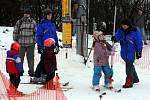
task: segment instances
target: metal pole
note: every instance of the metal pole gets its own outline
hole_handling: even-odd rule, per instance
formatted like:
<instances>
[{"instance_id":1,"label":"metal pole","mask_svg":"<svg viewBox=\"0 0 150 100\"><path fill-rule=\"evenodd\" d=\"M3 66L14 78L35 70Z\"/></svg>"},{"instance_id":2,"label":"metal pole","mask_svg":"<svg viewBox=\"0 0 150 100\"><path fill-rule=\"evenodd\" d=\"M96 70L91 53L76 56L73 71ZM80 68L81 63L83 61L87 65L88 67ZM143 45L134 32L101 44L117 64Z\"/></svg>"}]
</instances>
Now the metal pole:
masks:
<instances>
[{"instance_id":1,"label":"metal pole","mask_svg":"<svg viewBox=\"0 0 150 100\"><path fill-rule=\"evenodd\" d=\"M87 15L86 22L86 27L87 39L87 54L88 52L88 42L89 30L89 12L90 4L90 0L88 0L87 3L87 9L86 7L87 11Z\"/></svg>"},{"instance_id":2,"label":"metal pole","mask_svg":"<svg viewBox=\"0 0 150 100\"><path fill-rule=\"evenodd\" d=\"M87 56L87 52L86 54L87 50L86 51L87 47L85 46L87 46L86 41L87 43L86 39L87 37L85 32L85 28L84 29L84 31L82 27L84 27L85 27L87 21L85 20L87 20L86 17L86 0L78 0L79 5L77 17L77 25L81 25L81 24L84 26L78 26L77 29L77 54L84 56L83 57ZM83 40L82 41L82 36L84 32ZM84 52L83 50L83 54L81 48L85 50ZM83 45L81 45L82 42Z\"/></svg>"},{"instance_id":3,"label":"metal pole","mask_svg":"<svg viewBox=\"0 0 150 100\"><path fill-rule=\"evenodd\" d=\"M71 0L69 0L69 6L68 4L69 8L68 10L70 11L68 11L71 18Z\"/></svg>"},{"instance_id":4,"label":"metal pole","mask_svg":"<svg viewBox=\"0 0 150 100\"><path fill-rule=\"evenodd\" d=\"M117 8L116 3L115 1L115 5L114 18L114 23L113 32L113 36L115 36L115 32L116 24L116 16ZM111 68L113 68L113 54L111 57ZM112 41L112 46L114 46L114 41Z\"/></svg>"},{"instance_id":5,"label":"metal pole","mask_svg":"<svg viewBox=\"0 0 150 100\"><path fill-rule=\"evenodd\" d=\"M115 32L116 24L116 17L117 7L115 3L115 7L114 18L114 23L113 32L113 36L115 36Z\"/></svg>"}]
</instances>

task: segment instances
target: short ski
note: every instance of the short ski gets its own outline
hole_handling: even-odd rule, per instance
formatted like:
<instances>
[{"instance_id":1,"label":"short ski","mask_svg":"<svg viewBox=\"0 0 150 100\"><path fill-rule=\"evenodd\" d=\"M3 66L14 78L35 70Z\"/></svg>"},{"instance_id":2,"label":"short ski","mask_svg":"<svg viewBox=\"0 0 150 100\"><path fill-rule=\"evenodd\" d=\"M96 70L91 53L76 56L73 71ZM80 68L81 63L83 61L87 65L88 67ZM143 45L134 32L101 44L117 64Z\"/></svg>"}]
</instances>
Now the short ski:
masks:
<instances>
[{"instance_id":1,"label":"short ski","mask_svg":"<svg viewBox=\"0 0 150 100\"><path fill-rule=\"evenodd\" d=\"M103 95L106 95L106 92L104 92L99 95L100 99L101 100L101 97L102 99Z\"/></svg>"},{"instance_id":2,"label":"short ski","mask_svg":"<svg viewBox=\"0 0 150 100\"><path fill-rule=\"evenodd\" d=\"M44 85L44 83L40 82L22 82L19 84L33 84L40 85ZM64 86L62 87L67 86L69 85L69 82L65 82L67 83L62 83L61 86Z\"/></svg>"},{"instance_id":3,"label":"short ski","mask_svg":"<svg viewBox=\"0 0 150 100\"><path fill-rule=\"evenodd\" d=\"M99 95L100 100L102 100L102 97L107 94L106 91L100 90L94 90L93 87L89 87L94 91L97 92Z\"/></svg>"},{"instance_id":4,"label":"short ski","mask_svg":"<svg viewBox=\"0 0 150 100\"><path fill-rule=\"evenodd\" d=\"M44 85L44 83L38 83L26 82L22 82L19 84L33 84L40 85Z\"/></svg>"},{"instance_id":5,"label":"short ski","mask_svg":"<svg viewBox=\"0 0 150 100\"><path fill-rule=\"evenodd\" d=\"M67 91L71 89L73 89L73 87L71 86L69 86L69 82L64 83L62 84L61 82L61 88L63 91Z\"/></svg>"},{"instance_id":6,"label":"short ski","mask_svg":"<svg viewBox=\"0 0 150 100\"><path fill-rule=\"evenodd\" d=\"M65 87L67 86L63 86L60 88L64 91L67 91L73 89L73 87L69 86Z\"/></svg>"},{"instance_id":7,"label":"short ski","mask_svg":"<svg viewBox=\"0 0 150 100\"><path fill-rule=\"evenodd\" d=\"M60 85L64 86L68 86L69 84L69 82L67 82Z\"/></svg>"},{"instance_id":8,"label":"short ski","mask_svg":"<svg viewBox=\"0 0 150 100\"><path fill-rule=\"evenodd\" d=\"M108 87L103 86L107 89L118 93L121 92L121 89L117 89L113 87L110 88Z\"/></svg>"},{"instance_id":9,"label":"short ski","mask_svg":"<svg viewBox=\"0 0 150 100\"><path fill-rule=\"evenodd\" d=\"M100 95L106 95L106 92L102 90L94 90L93 87L90 87L92 90L98 93L100 93Z\"/></svg>"}]
</instances>

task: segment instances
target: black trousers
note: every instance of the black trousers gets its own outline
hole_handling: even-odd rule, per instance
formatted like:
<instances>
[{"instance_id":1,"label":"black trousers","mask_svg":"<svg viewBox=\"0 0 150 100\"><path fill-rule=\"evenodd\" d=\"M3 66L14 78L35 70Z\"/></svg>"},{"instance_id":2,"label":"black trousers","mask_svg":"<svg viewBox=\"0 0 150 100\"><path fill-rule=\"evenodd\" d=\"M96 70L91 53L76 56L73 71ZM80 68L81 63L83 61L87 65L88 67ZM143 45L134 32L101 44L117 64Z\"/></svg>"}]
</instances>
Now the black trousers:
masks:
<instances>
[{"instance_id":1,"label":"black trousers","mask_svg":"<svg viewBox=\"0 0 150 100\"><path fill-rule=\"evenodd\" d=\"M18 88L20 81L20 76L18 75L17 77L16 74L9 74L10 78L10 82L17 88Z\"/></svg>"},{"instance_id":2,"label":"black trousers","mask_svg":"<svg viewBox=\"0 0 150 100\"><path fill-rule=\"evenodd\" d=\"M39 78L40 76L41 78L41 74L45 74L46 76L46 82L45 80L46 83L50 80L54 78L55 74L55 70L48 72L45 71L44 64L44 54L41 54L41 56L39 64L38 64L36 69L35 72L35 77Z\"/></svg>"},{"instance_id":3,"label":"black trousers","mask_svg":"<svg viewBox=\"0 0 150 100\"><path fill-rule=\"evenodd\" d=\"M35 72L35 77L41 77L41 74L45 74L44 65L44 54L41 54L40 60L39 64L38 64L36 69Z\"/></svg>"},{"instance_id":4,"label":"black trousers","mask_svg":"<svg viewBox=\"0 0 150 100\"><path fill-rule=\"evenodd\" d=\"M133 82L139 81L139 79L137 73L133 64L133 62L126 60L125 59L126 67L126 76L128 77L132 77L133 78Z\"/></svg>"}]
</instances>

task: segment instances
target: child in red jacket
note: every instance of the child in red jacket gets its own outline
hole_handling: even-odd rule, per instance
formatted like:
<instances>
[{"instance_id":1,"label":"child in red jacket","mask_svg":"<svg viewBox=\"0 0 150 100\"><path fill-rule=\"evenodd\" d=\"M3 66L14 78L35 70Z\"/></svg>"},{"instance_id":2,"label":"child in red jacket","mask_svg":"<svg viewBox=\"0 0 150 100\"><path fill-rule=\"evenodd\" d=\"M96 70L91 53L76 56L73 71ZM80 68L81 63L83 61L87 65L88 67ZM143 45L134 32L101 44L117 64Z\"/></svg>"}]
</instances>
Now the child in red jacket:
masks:
<instances>
[{"instance_id":1,"label":"child in red jacket","mask_svg":"<svg viewBox=\"0 0 150 100\"><path fill-rule=\"evenodd\" d=\"M18 88L20 81L20 76L24 75L23 74L23 67L21 61L21 59L19 55L20 47L19 43L15 42L14 41L11 45L11 50L9 50L7 51L6 66L6 70L9 75L10 79L11 84L12 82L13 87Z\"/></svg>"}]
</instances>

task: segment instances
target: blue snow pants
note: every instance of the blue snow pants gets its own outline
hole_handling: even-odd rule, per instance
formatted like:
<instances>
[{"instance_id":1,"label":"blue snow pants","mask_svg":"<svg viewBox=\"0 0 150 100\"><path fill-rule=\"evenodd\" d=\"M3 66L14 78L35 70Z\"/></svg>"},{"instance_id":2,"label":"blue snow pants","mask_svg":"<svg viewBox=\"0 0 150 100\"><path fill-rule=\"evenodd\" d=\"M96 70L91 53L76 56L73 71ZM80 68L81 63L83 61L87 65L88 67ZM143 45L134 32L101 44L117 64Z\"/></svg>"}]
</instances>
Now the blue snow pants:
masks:
<instances>
[{"instance_id":1,"label":"blue snow pants","mask_svg":"<svg viewBox=\"0 0 150 100\"><path fill-rule=\"evenodd\" d=\"M106 86L109 82L110 84L110 80L107 80L107 78L111 78L113 74L113 72L109 65L105 65L107 66L94 66L94 72L93 76L92 83L93 86L98 85L99 85L100 79L102 75L102 71L104 74L104 83Z\"/></svg>"}]
</instances>

